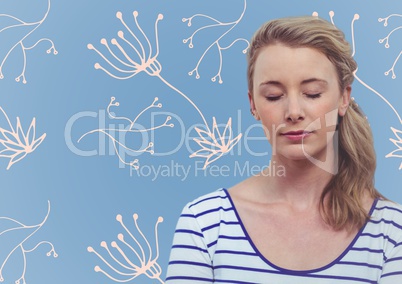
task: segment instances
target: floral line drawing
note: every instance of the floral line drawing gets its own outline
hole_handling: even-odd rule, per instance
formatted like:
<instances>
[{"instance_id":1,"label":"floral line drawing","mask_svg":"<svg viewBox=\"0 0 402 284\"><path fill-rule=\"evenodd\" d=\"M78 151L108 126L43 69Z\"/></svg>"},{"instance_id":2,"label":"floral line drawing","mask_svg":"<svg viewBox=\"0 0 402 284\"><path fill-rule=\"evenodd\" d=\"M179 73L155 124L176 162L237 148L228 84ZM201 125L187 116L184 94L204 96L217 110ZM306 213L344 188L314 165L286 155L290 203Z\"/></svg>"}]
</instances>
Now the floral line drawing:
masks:
<instances>
[{"instance_id":1,"label":"floral line drawing","mask_svg":"<svg viewBox=\"0 0 402 284\"><path fill-rule=\"evenodd\" d=\"M232 150L232 149L238 142L241 137L240 135L233 139L233 135L231 125L231 117L226 125L222 134L219 131L216 121L215 117L213 117L213 129L212 133L203 130L196 127L196 130L201 139L197 138L194 138L194 141L202 148L189 156L191 157L202 157L206 158L206 162L204 168L209 164L214 162L226 153Z\"/></svg>"},{"instance_id":2,"label":"floral line drawing","mask_svg":"<svg viewBox=\"0 0 402 284\"><path fill-rule=\"evenodd\" d=\"M394 70L395 66L399 60L401 55L402 55L402 51L400 51L400 52L394 61L393 65L392 66L388 71L384 72L384 75L388 76L391 71L392 73L392 79L395 79L396 77L395 71Z\"/></svg>"},{"instance_id":3,"label":"floral line drawing","mask_svg":"<svg viewBox=\"0 0 402 284\"><path fill-rule=\"evenodd\" d=\"M355 21L359 19L360 18L359 14L354 14L354 16L351 22L351 28L352 46L352 56L356 55L355 54L356 49L355 48L355 44L354 29L354 25ZM329 11L329 15L331 23L335 26L336 26L334 20L335 12L333 11ZM313 11L312 16L318 17L318 12L314 12Z\"/></svg>"},{"instance_id":4,"label":"floral line drawing","mask_svg":"<svg viewBox=\"0 0 402 284\"><path fill-rule=\"evenodd\" d=\"M39 242L36 246L31 249L26 249L23 244L34 235L44 225L47 220L50 213L50 203L48 200L48 209L47 213L45 217L41 223L36 225L26 225L14 219L7 217L0 217L0 221L3 223L7 223L12 224L11 228L6 229L0 232L0 239L5 236L14 234L15 235L18 233L23 232L23 236L14 237L11 243L9 240L8 243L0 243L0 246L4 246L8 247L8 251L2 249L2 253L8 253L4 260L1 264L0 271L0 282L4 282L6 280L3 275L3 271L6 267L6 265L12 255L19 251L21 253L23 260L23 267L21 277L13 282L16 284L23 283L21 284L26 284L25 276L26 272L27 264L26 254L35 251L39 246L44 245L50 245L50 250L45 254L48 256L54 255L52 257L57 258L58 256L52 243L47 241L43 241Z\"/></svg>"},{"instance_id":5,"label":"floral line drawing","mask_svg":"<svg viewBox=\"0 0 402 284\"><path fill-rule=\"evenodd\" d=\"M402 119L400 115L396 109L384 96L369 85L365 82L357 75L358 67L354 73L355 79L366 88L372 92L388 105L392 110L397 117L400 123L402 124ZM386 158L393 157L397 157L401 158L402 155L396 155L395 153L401 150L401 145L402 141L400 136L397 134L402 132L392 127L390 128L398 139L396 140L390 137L390 141L398 148L385 156ZM352 50L353 50L352 54L354 57L356 49L355 44L354 27L355 21L361 17L357 14L355 14L351 23L352 46ZM335 13L331 10L329 13L332 22L335 26L333 19ZM386 27L388 18L386 18L384 24ZM314 12L313 15L318 16L318 12ZM402 161L399 168L400 171L402 168Z\"/></svg>"},{"instance_id":6,"label":"floral line drawing","mask_svg":"<svg viewBox=\"0 0 402 284\"><path fill-rule=\"evenodd\" d=\"M36 139L36 120L37 119L33 118L26 134L24 134L19 117L17 117L17 124L15 129L9 119L5 111L0 106L0 111L6 119L11 130L11 131L5 129L0 126L0 144L4 146L4 149L0 150L0 158L8 158L10 159L7 167L7 171L14 164L22 160L28 154L32 153L42 143L46 136L46 132L40 137Z\"/></svg>"},{"instance_id":7,"label":"floral line drawing","mask_svg":"<svg viewBox=\"0 0 402 284\"><path fill-rule=\"evenodd\" d=\"M220 41L228 34L239 24L243 17L245 13L247 6L246 0L244 0L244 5L243 10L240 16L236 21L228 22L222 22L210 16L202 14L196 14L188 18L183 18L182 22L187 22L187 26L190 27L192 26L192 21L197 18L203 18L211 20L214 23L207 25L203 26L197 29L193 32L191 36L183 40L183 44L188 44L189 49L194 47L193 40L194 38L199 32L213 28L226 26L230 28L227 30L208 46L199 59L194 69L189 72L189 76L192 76L195 71L196 76L196 80L200 78L199 67L202 62L204 58L208 53L214 46L216 47L219 55L219 65L217 74L211 78L211 81L214 82L218 81L221 85L223 82L221 75L223 64L223 58L222 51L229 49L237 42L241 42L242 41L246 43L246 48L241 51L245 54L249 47L249 41L243 38L239 38L235 39L232 43L225 47L222 46Z\"/></svg>"},{"instance_id":8,"label":"floral line drawing","mask_svg":"<svg viewBox=\"0 0 402 284\"><path fill-rule=\"evenodd\" d=\"M7 26L0 30L0 33L7 30L11 29L15 29L21 27L32 27L32 29L27 33L18 41L16 42L6 54L2 61L0 65L0 79L4 79L3 68L5 63L12 52L15 48L20 47L23 55L23 66L21 74L15 78L16 82L20 82L22 78L23 85L27 83L25 75L27 62L27 57L26 52L36 47L40 42L45 41L50 43L50 48L46 50L46 53L49 54L53 51L54 56L58 54L58 53L52 40L48 38L43 38L39 39L36 43L31 46L25 46L24 42L36 29L40 27L47 17L50 11L50 0L48 0L48 4L46 13L41 20L33 22L26 22L18 18L11 15L5 14L0 14L0 17L3 17L11 19L17 23Z\"/></svg>"},{"instance_id":9,"label":"floral line drawing","mask_svg":"<svg viewBox=\"0 0 402 284\"><path fill-rule=\"evenodd\" d=\"M400 51L398 55L394 61L390 69L383 73L387 76L390 74L391 71L392 77L391 75L392 79L395 79L396 77L395 71L395 67L400 58L402 51ZM399 27L395 28L390 32L388 34L386 37L379 40L379 43L384 43L384 42L385 40L385 44L384 44L385 48L389 48L390 47L389 40L391 35L396 31L400 29L402 29L402 26L397 26ZM392 14L384 18L378 18L379 23L380 22L384 22L384 27L387 27L388 25L388 20L393 17L402 17L402 15L398 14Z\"/></svg>"},{"instance_id":10,"label":"floral line drawing","mask_svg":"<svg viewBox=\"0 0 402 284\"><path fill-rule=\"evenodd\" d=\"M133 77L143 71L148 75L159 79L167 86L184 98L197 112L200 116L204 124L206 131L203 132L197 130L200 135L201 140L205 140L206 137L210 137L211 149L217 148L222 150L215 153L216 157L202 153L198 151L190 155L190 157L196 157L205 158L204 169L212 162L216 160L236 145L242 136L241 132L236 138L227 140L223 139L213 139L216 135L213 131L217 132L217 127L213 130L211 130L202 112L190 98L162 77L161 73L162 69L162 65L157 58L159 54L158 22L163 19L163 15L159 14L155 22L154 28L155 32L156 51L153 55L153 48L150 41L139 24L137 19L139 15L137 11L132 12L137 30L136 34L124 21L122 12L117 12L116 16L128 32L134 42L130 42L126 37L124 32L120 30L117 34L120 42L115 38L110 41L111 45L115 47L113 50L105 38L101 39L100 43L104 46L111 57L106 56L92 44L88 44L88 49L93 50L106 62L106 68L99 63L95 63L94 67L103 71L114 79L128 79ZM232 127L227 124L224 129ZM114 50L119 51L119 56ZM201 136L204 132L208 135ZM215 118L212 119L214 124ZM134 58L137 57L137 62Z\"/></svg>"},{"instance_id":11,"label":"floral line drawing","mask_svg":"<svg viewBox=\"0 0 402 284\"><path fill-rule=\"evenodd\" d=\"M162 104L158 103L158 98L155 98L151 105L145 108L132 120L130 118L122 116L117 116L111 111L111 107L119 107L120 103L115 101L116 99L115 97L111 97L111 98L106 111L110 119L114 120L118 120L125 121L129 125L122 127L119 124L119 128L113 128L115 127L100 129L96 129L89 131L84 134L78 139L78 143L86 136L96 132L105 134L113 143L114 150L117 155L119 159L123 164L128 165L133 168L137 170L139 169L139 160L137 159L127 162L124 156L121 152L121 149L127 153L131 153L135 155L139 153L147 152L151 154L155 154L153 149L154 143L150 141L147 146L136 149L128 147L125 140L127 133L138 133L152 131L156 130L163 127L174 127L173 123L167 123L171 120L171 116L167 116L165 122L157 126L152 127L148 128L139 127L137 123L138 119L147 111L152 108L161 108ZM114 137L114 133L119 133L118 138Z\"/></svg>"},{"instance_id":12,"label":"floral line drawing","mask_svg":"<svg viewBox=\"0 0 402 284\"><path fill-rule=\"evenodd\" d=\"M392 127L391 128L391 129L396 137L398 138L396 139L392 138L388 139L398 148L386 155L387 158L391 157L402 158L402 131L396 129ZM402 164L401 162L399 169L400 170L402 170Z\"/></svg>"},{"instance_id":13,"label":"floral line drawing","mask_svg":"<svg viewBox=\"0 0 402 284\"><path fill-rule=\"evenodd\" d=\"M128 282L141 275L144 275L149 278L164 283L161 279L162 270L157 261L159 257L158 230L158 225L163 222L163 218L159 216L154 228L156 255L153 257L153 251L150 243L139 227L137 220L138 220L138 214L134 214L133 216L135 227L140 237L138 238L127 228L123 221L122 215L118 214L115 218L121 225L124 230L129 236L128 241L123 233L120 233L116 236L120 243L113 241L108 245L104 240L100 244L101 247L106 250L106 258L100 253L90 246L87 249L88 252L93 253L108 267L109 272L106 271L99 266L94 267L95 272L100 272L110 279L116 282ZM133 259L130 259L130 255Z\"/></svg>"}]
</instances>

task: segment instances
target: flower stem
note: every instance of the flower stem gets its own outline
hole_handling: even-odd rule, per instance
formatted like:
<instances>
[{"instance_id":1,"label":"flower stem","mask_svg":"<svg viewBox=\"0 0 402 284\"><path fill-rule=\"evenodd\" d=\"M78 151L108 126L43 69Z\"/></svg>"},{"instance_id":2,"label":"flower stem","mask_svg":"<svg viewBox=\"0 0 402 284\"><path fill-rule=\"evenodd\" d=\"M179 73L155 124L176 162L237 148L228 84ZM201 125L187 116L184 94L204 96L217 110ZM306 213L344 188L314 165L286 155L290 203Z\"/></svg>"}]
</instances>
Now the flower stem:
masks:
<instances>
[{"instance_id":1,"label":"flower stem","mask_svg":"<svg viewBox=\"0 0 402 284\"><path fill-rule=\"evenodd\" d=\"M159 79L169 87L178 93L188 101L197 111L200 115L206 127L208 132L212 132L211 131L208 125L204 116L200 110L193 101L182 92L175 87L167 81L159 74L157 75L156 75Z\"/></svg>"}]
</instances>

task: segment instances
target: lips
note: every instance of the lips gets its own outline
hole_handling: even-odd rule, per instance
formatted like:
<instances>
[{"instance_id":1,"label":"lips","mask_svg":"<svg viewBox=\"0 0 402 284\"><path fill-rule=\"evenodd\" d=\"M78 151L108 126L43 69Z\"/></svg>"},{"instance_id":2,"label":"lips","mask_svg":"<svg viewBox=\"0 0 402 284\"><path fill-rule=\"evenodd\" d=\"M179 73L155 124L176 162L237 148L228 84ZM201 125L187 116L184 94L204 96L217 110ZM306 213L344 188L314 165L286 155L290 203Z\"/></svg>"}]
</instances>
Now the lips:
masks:
<instances>
[{"instance_id":1,"label":"lips","mask_svg":"<svg viewBox=\"0 0 402 284\"><path fill-rule=\"evenodd\" d=\"M284 136L289 139L295 141L304 139L312 133L311 131L302 130L299 130L295 131L290 131L282 133L280 134L283 136Z\"/></svg>"}]
</instances>

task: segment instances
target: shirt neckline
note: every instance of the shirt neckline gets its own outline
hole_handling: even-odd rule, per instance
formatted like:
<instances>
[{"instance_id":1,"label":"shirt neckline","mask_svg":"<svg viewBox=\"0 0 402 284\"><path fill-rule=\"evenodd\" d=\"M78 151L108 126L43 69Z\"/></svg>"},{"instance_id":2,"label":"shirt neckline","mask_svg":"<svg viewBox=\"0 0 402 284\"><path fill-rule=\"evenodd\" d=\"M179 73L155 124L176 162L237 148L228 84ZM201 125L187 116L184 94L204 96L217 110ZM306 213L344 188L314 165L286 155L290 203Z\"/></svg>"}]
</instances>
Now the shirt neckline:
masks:
<instances>
[{"instance_id":1,"label":"shirt neckline","mask_svg":"<svg viewBox=\"0 0 402 284\"><path fill-rule=\"evenodd\" d=\"M258 256L266 263L272 267L278 270L288 274L294 275L298 275L319 272L328 269L333 266L337 264L353 247L364 231L369 221L366 222L358 232L346 249L336 258L328 264L318 268L307 270L297 270L287 269L274 264L262 254L256 246L251 238L248 233L240 217L232 199L227 189L226 188L222 188L226 195L232 207L238 221L241 227L243 232L249 243ZM377 197L373 202L369 212L369 215L371 218L379 199Z\"/></svg>"}]
</instances>

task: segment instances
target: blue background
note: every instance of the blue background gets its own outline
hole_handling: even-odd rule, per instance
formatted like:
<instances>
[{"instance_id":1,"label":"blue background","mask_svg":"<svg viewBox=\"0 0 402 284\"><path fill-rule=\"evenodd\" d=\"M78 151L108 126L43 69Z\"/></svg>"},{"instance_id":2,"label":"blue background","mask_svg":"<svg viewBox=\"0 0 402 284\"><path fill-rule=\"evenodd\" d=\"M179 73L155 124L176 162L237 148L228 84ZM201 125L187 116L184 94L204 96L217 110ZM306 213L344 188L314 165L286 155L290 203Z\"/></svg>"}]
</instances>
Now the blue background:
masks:
<instances>
[{"instance_id":1,"label":"blue background","mask_svg":"<svg viewBox=\"0 0 402 284\"><path fill-rule=\"evenodd\" d=\"M219 54L215 45L205 56L199 67L200 79L188 75L208 47L232 26L223 25L199 31L193 38L194 47L190 49L183 41L200 28L212 23L206 18L194 19L191 28L181 20L196 14L204 14L226 23L238 20L244 8L244 0L195 1L169 0L60 1L51 0L49 13L41 25L22 41L26 48L45 37L54 42L58 54L46 54L51 44L47 41L40 42L35 48L26 51L26 84L14 81L24 67L22 48L18 46L6 57L11 48L30 31L29 25L5 29L17 23L7 15L11 15L28 23L42 19L48 7L46 0L1 0L0 5L0 60L6 59L2 69L4 77L0 82L0 103L15 128L17 116L21 120L23 131L27 131L32 120L36 117L36 138L46 132L46 137L36 150L6 170L9 160L0 157L1 194L0 205L0 259L5 283L13 283L23 274L24 264L22 249L29 250L43 240L52 242L59 257L45 256L51 247L45 243L32 252L25 252L26 260L25 280L29 283L117 283L101 273L93 272L96 265L107 271L107 265L93 253L87 251L89 245L107 259L107 252L100 245L101 241L117 241L117 234L125 232L115 217L120 214L132 233L137 234L132 215L137 212L139 226L155 251L154 225L160 215L164 220L159 226L159 257L157 261L163 270L160 278L164 278L176 221L183 206L192 199L221 187L229 187L246 178L251 172L235 172L236 165L260 168L269 163L271 150L258 124L249 113L246 79L245 41L240 41L222 52L222 84L210 80L219 70ZM366 113L373 130L378 163L376 186L385 196L402 204L401 180L402 142L390 129L402 130L398 112L402 113L402 61L395 64L396 79L384 75L400 54L402 45L402 30L396 30L389 38L389 48L378 42L394 29L402 26L402 16L390 17L387 26L377 20L402 11L402 6L399 1L291 1L270 1L248 0L244 15L235 27L221 39L220 44L226 47L239 38L249 39L254 31L265 21L279 17L295 15L310 15L316 11L322 18L329 19L329 12L334 11L334 23L344 31L348 40L352 40L351 25L354 15L359 13L359 18L354 24L355 58L359 65L357 75L367 86L354 80L353 96ZM193 101L202 112L210 128L214 116L222 131L231 116L234 139L240 132L244 136L232 151L202 170L205 159L188 157L200 147L191 139L197 136L194 126L202 127L203 120L189 102L157 78L142 72L127 80L118 80L93 67L96 62L108 66L95 51L86 48L90 42L107 57L112 58L99 40L116 38L118 30L126 30L115 15L120 10L127 25L137 32L132 12L138 11L138 22L156 50L154 23L160 12L165 17L158 23L159 53L157 59L162 65L161 76ZM139 173L120 163L110 139L98 133L89 134L78 143L78 139L87 132L105 126L111 128L126 127L128 121L111 119L104 113L112 96L121 104L111 110L119 116L133 119L157 97L163 105L161 109L151 109L139 118L138 123L146 127L163 123L168 114L174 126L125 136L125 144L137 149L153 135L155 154L143 153L135 157L125 156L127 161L139 158ZM165 177L152 175L148 169L163 167L172 169L171 163L191 169L186 178L174 172ZM129 283L160 283L141 274ZM47 220L34 235L30 226L40 224L47 214L48 200L51 210ZM85 151L96 150L98 154L89 156L79 155L73 149ZM212 164L216 168L229 167L228 175L212 171ZM1 114L0 127L9 130L6 120ZM189 146L179 144L184 134ZM385 157L399 146L393 157ZM126 278L109 270L114 277ZM74 121L75 114L84 116ZM69 132L69 122L74 122ZM390 138L401 142L394 144ZM131 255L133 262L140 263ZM144 240L139 238L146 250Z\"/></svg>"}]
</instances>

